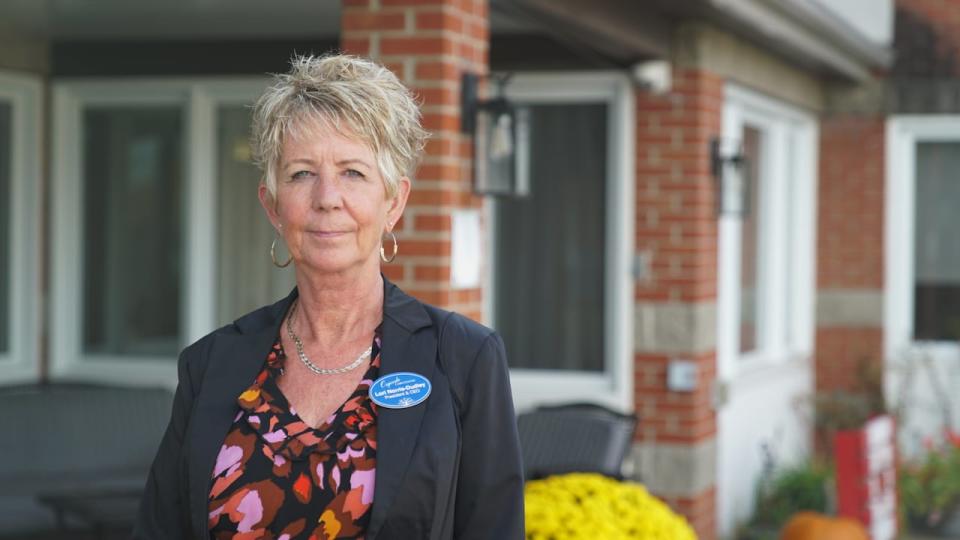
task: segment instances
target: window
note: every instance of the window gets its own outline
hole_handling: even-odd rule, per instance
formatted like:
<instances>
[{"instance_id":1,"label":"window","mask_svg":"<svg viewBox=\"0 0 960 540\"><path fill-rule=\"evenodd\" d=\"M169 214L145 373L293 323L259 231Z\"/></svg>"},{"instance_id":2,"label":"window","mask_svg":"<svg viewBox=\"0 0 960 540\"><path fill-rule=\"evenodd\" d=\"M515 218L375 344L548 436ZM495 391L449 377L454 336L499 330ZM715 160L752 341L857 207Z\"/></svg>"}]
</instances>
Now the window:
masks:
<instances>
[{"instance_id":1,"label":"window","mask_svg":"<svg viewBox=\"0 0 960 540\"><path fill-rule=\"evenodd\" d=\"M40 106L42 86L37 78L0 72L0 383L5 384L35 380L38 375L38 362L36 345L38 341L37 322L39 291L37 285L39 212L38 193L39 177Z\"/></svg>"},{"instance_id":2,"label":"window","mask_svg":"<svg viewBox=\"0 0 960 540\"><path fill-rule=\"evenodd\" d=\"M497 259L496 321L510 354L512 368L604 372L604 292L606 191L606 125L608 112L606 104L548 104L529 106L530 129L531 197L505 198L497 206Z\"/></svg>"},{"instance_id":3,"label":"window","mask_svg":"<svg viewBox=\"0 0 960 540\"><path fill-rule=\"evenodd\" d=\"M722 216L720 224L718 315L718 352L722 379L731 380L736 371L751 365L776 363L795 357L807 357L812 351L814 270L815 123L809 115L788 105L733 85L728 85L725 92L723 135L731 144L736 142L746 157L746 213L742 216Z\"/></svg>"},{"instance_id":4,"label":"window","mask_svg":"<svg viewBox=\"0 0 960 540\"><path fill-rule=\"evenodd\" d=\"M486 310L491 324L502 334L508 351L516 407L523 409L550 401L597 401L619 409L632 409L632 282L629 256L633 251L633 186L632 87L618 75L594 74L516 75L507 88L508 97L528 108L530 123L529 144L531 192L527 198L501 198L489 203L491 269Z\"/></svg>"},{"instance_id":5,"label":"window","mask_svg":"<svg viewBox=\"0 0 960 540\"><path fill-rule=\"evenodd\" d=\"M743 217L741 223L741 248L740 339L740 350L741 354L756 350L758 343L758 313L760 309L758 292L759 280L761 269L759 255L762 249L760 242L760 214L765 210L754 205L750 206L747 200L747 212ZM762 200L762 188L761 179L762 161L766 154L762 145L763 134L758 127L747 124L743 127L741 136L743 153L746 158L746 196L751 199Z\"/></svg>"},{"instance_id":6,"label":"window","mask_svg":"<svg viewBox=\"0 0 960 540\"><path fill-rule=\"evenodd\" d=\"M68 81L55 85L54 212L52 375L59 378L90 379L127 384L175 384L175 359L179 350L205 333L289 291L293 272L274 270L267 254L272 229L263 215L256 196L259 173L250 161L248 105L263 87L261 82L167 81Z\"/></svg>"},{"instance_id":7,"label":"window","mask_svg":"<svg viewBox=\"0 0 960 540\"><path fill-rule=\"evenodd\" d=\"M956 173L960 164L960 116L904 116L892 118L888 126L887 272L885 335L888 355L899 355L906 348L925 346L941 355L960 358L960 237L956 233L956 208L960 207L960 185Z\"/></svg>"},{"instance_id":8,"label":"window","mask_svg":"<svg viewBox=\"0 0 960 540\"><path fill-rule=\"evenodd\" d=\"M273 238L274 231L264 216L259 201L251 187L258 184L261 172L253 165L249 144L250 122L250 108L241 104L227 104L219 107L217 111L218 231L217 306L216 314L219 325L230 322L239 316L287 294L293 286L293 268L278 269L268 262L268 248Z\"/></svg>"},{"instance_id":9,"label":"window","mask_svg":"<svg viewBox=\"0 0 960 540\"><path fill-rule=\"evenodd\" d=\"M82 298L83 352L100 355L123 355L133 359L176 355L183 340L180 327L183 287L180 279L183 253L182 238L184 150L183 105L166 104L133 106L92 105L84 108L82 120L83 197L82 252Z\"/></svg>"},{"instance_id":10,"label":"window","mask_svg":"<svg viewBox=\"0 0 960 540\"><path fill-rule=\"evenodd\" d=\"M956 174L960 169L960 142L921 142L916 143L916 202L914 244L915 277L914 282L913 336L915 340L944 341L960 342L960 237L957 233L956 212L960 205L960 180Z\"/></svg>"}]
</instances>

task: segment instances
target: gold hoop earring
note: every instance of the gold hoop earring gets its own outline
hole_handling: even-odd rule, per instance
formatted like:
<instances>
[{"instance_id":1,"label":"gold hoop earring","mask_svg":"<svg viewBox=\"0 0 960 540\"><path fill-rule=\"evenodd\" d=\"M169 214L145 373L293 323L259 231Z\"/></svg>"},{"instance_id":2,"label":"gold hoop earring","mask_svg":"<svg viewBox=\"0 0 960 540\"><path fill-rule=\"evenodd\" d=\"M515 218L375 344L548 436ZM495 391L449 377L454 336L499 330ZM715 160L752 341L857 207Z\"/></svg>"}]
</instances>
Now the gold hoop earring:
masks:
<instances>
[{"instance_id":1,"label":"gold hoop earring","mask_svg":"<svg viewBox=\"0 0 960 540\"><path fill-rule=\"evenodd\" d=\"M292 255L289 255L287 260L282 264L277 261L276 254L276 249L277 241L279 238L279 233L276 233L274 238L271 244L270 250L270 254L271 260L274 265L279 268L286 268L292 261Z\"/></svg>"},{"instance_id":2,"label":"gold hoop earring","mask_svg":"<svg viewBox=\"0 0 960 540\"><path fill-rule=\"evenodd\" d=\"M388 263L392 262L395 258L398 252L398 243L395 234L390 231L387 231L386 234L390 236L393 242L393 247L391 255L388 259L383 245L383 241L381 239L380 252L380 257L383 262Z\"/></svg>"}]
</instances>

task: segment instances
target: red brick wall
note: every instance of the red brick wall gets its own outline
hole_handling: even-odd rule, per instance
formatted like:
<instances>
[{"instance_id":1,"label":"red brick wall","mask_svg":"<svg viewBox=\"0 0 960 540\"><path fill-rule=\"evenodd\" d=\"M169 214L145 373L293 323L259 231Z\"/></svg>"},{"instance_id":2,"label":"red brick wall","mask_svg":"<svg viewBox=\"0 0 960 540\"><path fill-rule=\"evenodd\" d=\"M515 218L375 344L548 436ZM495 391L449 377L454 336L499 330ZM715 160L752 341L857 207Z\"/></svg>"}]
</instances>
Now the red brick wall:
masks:
<instances>
[{"instance_id":1,"label":"red brick wall","mask_svg":"<svg viewBox=\"0 0 960 540\"><path fill-rule=\"evenodd\" d=\"M883 293L884 244L885 118L840 116L821 119L820 130L819 194L817 255L818 259L817 284L820 291L842 289L875 291L878 296ZM878 324L850 325L831 327L822 323L817 326L815 357L817 390L855 390L863 383L857 379L860 363L867 362L876 365L882 362L882 330Z\"/></svg>"},{"instance_id":2,"label":"red brick wall","mask_svg":"<svg viewBox=\"0 0 960 540\"><path fill-rule=\"evenodd\" d=\"M475 319L481 319L481 289L452 290L450 286L451 209L481 206L481 199L471 194L472 144L470 137L460 134L460 77L463 72L488 73L488 0L342 0L341 47L345 52L370 56L393 70L421 99L424 127L432 132L422 164L413 179L413 189L404 217L395 230L401 247L395 263L383 266L385 273L409 292L424 301L456 310Z\"/></svg>"},{"instance_id":3,"label":"red brick wall","mask_svg":"<svg viewBox=\"0 0 960 540\"><path fill-rule=\"evenodd\" d=\"M636 248L652 255L652 278L636 284L637 300L690 302L716 299L717 222L714 207L714 185L710 170L709 140L720 133L723 93L723 79L705 72L694 70L682 70L674 74L674 90L664 97L642 92L637 95L637 130Z\"/></svg>"},{"instance_id":4,"label":"red brick wall","mask_svg":"<svg viewBox=\"0 0 960 540\"><path fill-rule=\"evenodd\" d=\"M707 354L685 355L685 359L697 361L701 381L696 391L691 393L680 393L667 390L667 365L674 355L654 354L635 354L634 388L636 412L641 419L641 429L637 436L650 442L681 443L692 444L716 436L716 415L713 408L711 388L716 376L716 355L712 352Z\"/></svg>"},{"instance_id":5,"label":"red brick wall","mask_svg":"<svg viewBox=\"0 0 960 540\"><path fill-rule=\"evenodd\" d=\"M835 115L821 119L820 172L818 222L818 288L822 294L838 289L854 289L883 295L884 282L884 254L885 116ZM960 3L955 0L896 0L895 61L889 74L891 85L948 78L960 75ZM863 361L878 366L882 363L882 324L877 321L860 325L829 326L821 321L816 334L816 378L818 390L852 389L858 386L857 373Z\"/></svg>"},{"instance_id":6,"label":"red brick wall","mask_svg":"<svg viewBox=\"0 0 960 540\"><path fill-rule=\"evenodd\" d=\"M818 288L866 288L879 290L883 288L883 210L884 206L885 118L836 117L821 119L820 128L818 235Z\"/></svg>"},{"instance_id":7,"label":"red brick wall","mask_svg":"<svg viewBox=\"0 0 960 540\"><path fill-rule=\"evenodd\" d=\"M833 328L825 327L818 329L816 336L817 346L816 387L821 390L850 389L862 389L865 381L859 380L863 369L860 364L864 362L871 366L877 367L882 364L882 346L883 332L881 328Z\"/></svg>"},{"instance_id":8,"label":"red brick wall","mask_svg":"<svg viewBox=\"0 0 960 540\"><path fill-rule=\"evenodd\" d=\"M686 69L675 72L672 92L661 96L638 91L636 103L636 249L651 256L650 276L636 284L636 301L660 303L690 303L715 301L717 293L717 220L715 211L714 182L710 169L709 141L720 133L723 101L723 79L705 71ZM638 437L647 443L698 444L715 437L717 426L710 392L715 378L715 353L691 351L682 357L698 362L700 377L697 391L690 393L669 392L666 388L666 371L669 360L677 356L652 352L635 354L635 408L642 421ZM715 487L683 498L666 499L673 508L686 516L702 539L715 539Z\"/></svg>"},{"instance_id":9,"label":"red brick wall","mask_svg":"<svg viewBox=\"0 0 960 540\"><path fill-rule=\"evenodd\" d=\"M680 498L665 498L664 501L674 510L683 514L695 527L699 539L703 540L716 537L716 488L711 488L696 496Z\"/></svg>"}]
</instances>

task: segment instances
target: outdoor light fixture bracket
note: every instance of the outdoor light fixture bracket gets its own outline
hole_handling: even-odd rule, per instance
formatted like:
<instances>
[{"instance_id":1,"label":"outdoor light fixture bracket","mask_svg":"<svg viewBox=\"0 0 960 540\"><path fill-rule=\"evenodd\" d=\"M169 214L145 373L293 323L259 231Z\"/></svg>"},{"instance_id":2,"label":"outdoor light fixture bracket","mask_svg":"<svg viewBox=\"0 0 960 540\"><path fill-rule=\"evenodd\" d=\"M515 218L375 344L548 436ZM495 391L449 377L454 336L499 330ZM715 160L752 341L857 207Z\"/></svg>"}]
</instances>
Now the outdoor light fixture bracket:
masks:
<instances>
[{"instance_id":1,"label":"outdoor light fixture bracket","mask_svg":"<svg viewBox=\"0 0 960 540\"><path fill-rule=\"evenodd\" d=\"M717 213L718 217L729 216L745 217L749 212L749 204L748 159L744 152L741 142L715 137L710 141L711 171L716 183L716 189Z\"/></svg>"},{"instance_id":2,"label":"outdoor light fixture bracket","mask_svg":"<svg viewBox=\"0 0 960 540\"><path fill-rule=\"evenodd\" d=\"M473 187L475 193L482 195L509 196L525 196L529 194L529 174L528 113L526 109L516 107L505 97L505 88L510 78L510 74L492 77L497 87L497 97L483 101L479 97L479 75L472 73L463 73L461 81L461 133L473 135L474 147Z\"/></svg>"}]
</instances>

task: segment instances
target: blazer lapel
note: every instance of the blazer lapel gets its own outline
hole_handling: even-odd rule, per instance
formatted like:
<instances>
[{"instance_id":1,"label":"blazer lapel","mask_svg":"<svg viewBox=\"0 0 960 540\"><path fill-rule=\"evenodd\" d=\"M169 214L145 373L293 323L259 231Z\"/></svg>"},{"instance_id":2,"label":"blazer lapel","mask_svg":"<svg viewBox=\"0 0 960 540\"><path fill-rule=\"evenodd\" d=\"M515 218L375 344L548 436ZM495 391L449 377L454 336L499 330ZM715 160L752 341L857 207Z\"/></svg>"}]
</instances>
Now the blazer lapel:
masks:
<instances>
[{"instance_id":1,"label":"blazer lapel","mask_svg":"<svg viewBox=\"0 0 960 540\"><path fill-rule=\"evenodd\" d=\"M407 295L384 278L385 290L380 376L401 371L410 371L427 377L433 383L436 367L437 339L435 332L416 332L421 328L431 325L431 320L420 302ZM424 413L429 402L429 397L426 402L404 409L378 408L377 431L377 457L374 500L367 538L374 539L382 527L392 503L402 483L407 466L417 442Z\"/></svg>"},{"instance_id":2,"label":"blazer lapel","mask_svg":"<svg viewBox=\"0 0 960 540\"><path fill-rule=\"evenodd\" d=\"M216 457L236 414L236 397L252 383L261 369L284 316L297 293L296 288L288 297L263 311L236 321L239 334L218 334L209 353L209 361L188 430L187 447L191 520L196 538L207 538L209 534L207 524L209 489ZM400 371L410 371L426 376L433 384L436 368L437 340L435 332L416 332L431 325L431 319L421 303L404 293L384 277L384 316L382 329L381 376ZM393 499L402 484L403 477L417 441L427 402L405 409L378 408L378 445L374 503L367 537L373 540L382 527Z\"/></svg>"},{"instance_id":3,"label":"blazer lapel","mask_svg":"<svg viewBox=\"0 0 960 540\"><path fill-rule=\"evenodd\" d=\"M234 421L237 410L236 399L254 380L261 369L279 330L279 325L290 304L297 294L295 289L288 297L261 311L256 312L233 323L240 332L235 334L225 333L216 336L209 352L208 364L194 408L187 439L189 446L187 453L189 477L190 513L195 536L204 539L209 537L207 521L209 492L215 461L226 435Z\"/></svg>"}]
</instances>

